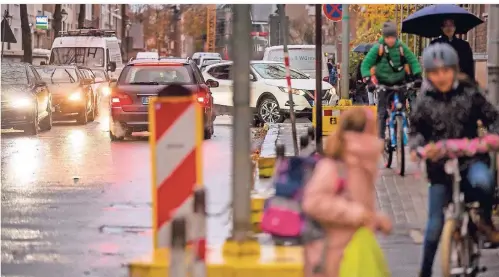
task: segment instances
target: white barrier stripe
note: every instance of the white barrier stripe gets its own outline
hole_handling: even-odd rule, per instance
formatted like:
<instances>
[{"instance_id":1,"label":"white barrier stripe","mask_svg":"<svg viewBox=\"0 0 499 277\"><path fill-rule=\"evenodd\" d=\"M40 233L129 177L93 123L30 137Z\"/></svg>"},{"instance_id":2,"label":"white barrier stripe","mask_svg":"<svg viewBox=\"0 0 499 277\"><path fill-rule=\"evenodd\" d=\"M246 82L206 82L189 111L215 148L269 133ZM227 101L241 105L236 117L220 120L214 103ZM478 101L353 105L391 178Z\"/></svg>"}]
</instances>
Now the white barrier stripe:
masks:
<instances>
[{"instance_id":1,"label":"white barrier stripe","mask_svg":"<svg viewBox=\"0 0 499 277\"><path fill-rule=\"evenodd\" d=\"M175 216L171 218L178 217L185 217L187 222L186 230L187 232L187 241L191 241L193 238L192 218L193 214L192 208L193 206L193 193L181 205L177 210L173 211L174 215ZM157 239L159 248L163 248L165 247L169 248L171 245L171 220L162 226L158 226Z\"/></svg>"},{"instance_id":2,"label":"white barrier stripe","mask_svg":"<svg viewBox=\"0 0 499 277\"><path fill-rule=\"evenodd\" d=\"M160 137L156 143L156 164L157 168L156 173L156 186L159 187L174 171L196 147L196 124L192 124L196 121L196 113L194 105L190 105L178 118L168 130Z\"/></svg>"}]
</instances>

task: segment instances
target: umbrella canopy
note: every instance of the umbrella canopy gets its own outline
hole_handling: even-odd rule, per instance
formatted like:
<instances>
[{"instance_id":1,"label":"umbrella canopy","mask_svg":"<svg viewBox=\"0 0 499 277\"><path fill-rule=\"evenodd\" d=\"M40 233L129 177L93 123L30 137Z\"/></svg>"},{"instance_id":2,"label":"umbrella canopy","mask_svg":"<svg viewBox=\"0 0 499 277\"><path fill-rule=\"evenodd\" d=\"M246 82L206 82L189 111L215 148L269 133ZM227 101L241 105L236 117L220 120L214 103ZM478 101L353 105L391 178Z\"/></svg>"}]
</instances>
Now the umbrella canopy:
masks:
<instances>
[{"instance_id":1,"label":"umbrella canopy","mask_svg":"<svg viewBox=\"0 0 499 277\"><path fill-rule=\"evenodd\" d=\"M17 43L17 41L8 23L4 18L1 22L1 27L0 25L1 31L0 29L1 37L1 42L13 43Z\"/></svg>"},{"instance_id":2,"label":"umbrella canopy","mask_svg":"<svg viewBox=\"0 0 499 277\"><path fill-rule=\"evenodd\" d=\"M352 51L354 52L361 53L368 53L371 48L372 48L373 44L361 44L357 45Z\"/></svg>"},{"instance_id":3,"label":"umbrella canopy","mask_svg":"<svg viewBox=\"0 0 499 277\"><path fill-rule=\"evenodd\" d=\"M439 5L432 5L424 8L412 14L402 22L402 32L405 33L417 35L430 38L442 35L441 27L444 20L451 19L453 20L456 27L456 34L465 34L470 30L483 22L482 20L465 9L453 4L441 4Z\"/></svg>"}]
</instances>

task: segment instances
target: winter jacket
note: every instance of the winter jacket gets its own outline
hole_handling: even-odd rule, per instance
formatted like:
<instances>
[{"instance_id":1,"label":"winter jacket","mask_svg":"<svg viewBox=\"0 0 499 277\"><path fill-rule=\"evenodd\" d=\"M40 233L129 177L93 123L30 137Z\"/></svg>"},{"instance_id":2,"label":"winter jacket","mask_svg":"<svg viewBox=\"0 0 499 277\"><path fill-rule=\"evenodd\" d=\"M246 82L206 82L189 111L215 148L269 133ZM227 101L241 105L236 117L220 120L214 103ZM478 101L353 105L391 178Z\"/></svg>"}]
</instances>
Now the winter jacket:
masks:
<instances>
[{"instance_id":1,"label":"winter jacket","mask_svg":"<svg viewBox=\"0 0 499 277\"><path fill-rule=\"evenodd\" d=\"M417 58L407 46L398 39L396 43L393 47L389 48L389 53L383 53L381 60L377 64L379 46L380 48L384 43L384 38L380 38L378 43L375 44L370 50L364 59L361 66L361 72L363 77L371 77L371 68L375 65L375 74L378 81L383 84L388 85L396 84L402 82L406 77L406 72L403 70L399 72L395 72L390 65L387 58L387 54L390 56L395 68L402 67L400 51L400 46L402 46L405 58L410 67L412 75L420 75L422 71Z\"/></svg>"},{"instance_id":2,"label":"winter jacket","mask_svg":"<svg viewBox=\"0 0 499 277\"><path fill-rule=\"evenodd\" d=\"M489 132L494 133L499 133L499 113L491 103L487 101L480 89L469 81L459 81L456 88L447 93L436 92L426 79L425 80L411 112L410 117L409 145L412 150L431 142L435 142L442 139L475 138L478 136L478 128L477 121L481 120L485 126L489 128ZM427 161L427 173L430 183L435 184L451 184L452 180L449 176L445 174L444 167L445 160L440 160L435 162ZM470 161L479 160L489 164L489 154L481 154L471 158L460 158L459 161L462 166Z\"/></svg>"},{"instance_id":3,"label":"winter jacket","mask_svg":"<svg viewBox=\"0 0 499 277\"><path fill-rule=\"evenodd\" d=\"M473 80L475 79L475 69L472 48L471 50L470 44L466 41L461 39L454 36L450 41L449 38L445 36L442 36L430 42L430 44L441 43L447 43L451 45L455 49L458 54L459 58L459 63L460 71L468 75L469 78Z\"/></svg>"},{"instance_id":4,"label":"winter jacket","mask_svg":"<svg viewBox=\"0 0 499 277\"><path fill-rule=\"evenodd\" d=\"M303 199L303 209L306 214L321 224L325 230L326 240L318 240L308 243L304 246L306 259L304 276L309 277L314 276L337 277L344 250L358 228L362 225L364 211L368 210L375 212L376 208L376 199L375 184L378 172L378 164L381 156L382 142L377 136L370 134L360 134L347 131L344 135L347 142L345 149L346 160L341 163L332 159L322 159L317 165L311 178L305 188ZM312 268L319 263L324 258L325 273L312 275ZM344 169L345 188L341 192L338 185L341 170ZM325 241L327 242L325 256L323 255L324 251ZM374 230L375 226L369 226Z\"/></svg>"}]
</instances>

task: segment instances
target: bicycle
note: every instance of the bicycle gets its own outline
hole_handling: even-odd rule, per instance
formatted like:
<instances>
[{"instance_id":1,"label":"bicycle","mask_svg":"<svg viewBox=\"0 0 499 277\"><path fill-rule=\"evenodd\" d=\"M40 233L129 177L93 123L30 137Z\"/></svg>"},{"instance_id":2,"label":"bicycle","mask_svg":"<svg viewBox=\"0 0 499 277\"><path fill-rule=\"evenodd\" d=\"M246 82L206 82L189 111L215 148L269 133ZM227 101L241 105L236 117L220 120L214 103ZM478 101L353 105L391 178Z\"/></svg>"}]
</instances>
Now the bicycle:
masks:
<instances>
[{"instance_id":1,"label":"bicycle","mask_svg":"<svg viewBox=\"0 0 499 277\"><path fill-rule=\"evenodd\" d=\"M414 82L410 82L400 86L390 86L378 85L374 92L377 96L378 92L382 90L386 92L391 91L392 93L388 94L386 99L388 99L390 104L389 116L386 121L385 134L385 144L383 157L384 157L386 168L391 168L393 157L393 150L397 150L397 170L400 176L405 176L405 146L407 145L408 135L408 121L404 107L405 106L400 100L400 91L404 89L407 91L414 87Z\"/></svg>"},{"instance_id":2,"label":"bicycle","mask_svg":"<svg viewBox=\"0 0 499 277\"><path fill-rule=\"evenodd\" d=\"M486 153L499 150L499 135L487 135L483 137L471 140L467 139L454 139L437 142L435 146L444 150L441 158L449 158L444 167L446 173L452 176L453 181L452 186L453 190L452 201L447 207L445 211L445 221L440 243L441 247L442 276L447 277L455 276L474 277L481 273L485 272L488 268L480 265L481 250L484 246L485 240L484 235L480 233L476 226L480 218L480 207L478 202L466 203L465 198L460 186L461 180L460 170L458 158L465 156L473 156L478 153ZM419 158L426 159L425 147L420 147L417 151ZM456 264L454 267L452 263Z\"/></svg>"}]
</instances>

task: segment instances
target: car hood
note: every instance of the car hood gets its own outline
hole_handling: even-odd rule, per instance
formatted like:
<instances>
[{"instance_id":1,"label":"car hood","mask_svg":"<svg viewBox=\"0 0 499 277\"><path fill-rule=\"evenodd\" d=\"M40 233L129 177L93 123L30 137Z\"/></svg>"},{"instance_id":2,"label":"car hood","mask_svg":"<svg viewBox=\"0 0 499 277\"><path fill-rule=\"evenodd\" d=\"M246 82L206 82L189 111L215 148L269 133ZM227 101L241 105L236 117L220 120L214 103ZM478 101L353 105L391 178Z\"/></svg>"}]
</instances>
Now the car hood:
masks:
<instances>
[{"instance_id":1,"label":"car hood","mask_svg":"<svg viewBox=\"0 0 499 277\"><path fill-rule=\"evenodd\" d=\"M291 83L292 88L296 89L311 90L315 90L316 86L316 79L293 79L292 78ZM265 79L264 82L268 85L274 86L287 87L287 83L285 79ZM332 88L332 87L329 83L322 81L322 89L324 90L328 90Z\"/></svg>"},{"instance_id":2,"label":"car hood","mask_svg":"<svg viewBox=\"0 0 499 277\"><path fill-rule=\"evenodd\" d=\"M2 99L1 100L2 102L6 102L10 101L10 99L22 97L34 97L34 94L31 87L28 85L14 85L2 84L1 87L1 95Z\"/></svg>"},{"instance_id":3,"label":"car hood","mask_svg":"<svg viewBox=\"0 0 499 277\"><path fill-rule=\"evenodd\" d=\"M63 95L70 94L78 90L79 88L79 84L77 83L66 83L62 84L47 84L47 86L52 95Z\"/></svg>"}]
</instances>

